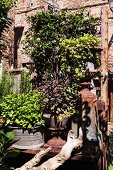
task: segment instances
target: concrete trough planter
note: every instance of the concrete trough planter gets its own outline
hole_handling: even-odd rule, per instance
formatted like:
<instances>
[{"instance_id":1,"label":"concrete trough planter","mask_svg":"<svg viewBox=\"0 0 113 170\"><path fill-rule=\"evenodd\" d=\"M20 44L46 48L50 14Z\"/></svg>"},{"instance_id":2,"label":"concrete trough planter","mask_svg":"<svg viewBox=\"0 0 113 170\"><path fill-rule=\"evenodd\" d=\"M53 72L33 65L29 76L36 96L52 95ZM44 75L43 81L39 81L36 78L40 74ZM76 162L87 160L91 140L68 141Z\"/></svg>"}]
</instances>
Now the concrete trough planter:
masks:
<instances>
[{"instance_id":1,"label":"concrete trough planter","mask_svg":"<svg viewBox=\"0 0 113 170\"><path fill-rule=\"evenodd\" d=\"M11 126L7 128L11 131L13 130L15 135L14 139L16 142L12 145L14 148L21 149L32 149L43 146L45 144L44 137L44 127L36 127L29 130L28 129L24 129L16 127L13 127Z\"/></svg>"}]
</instances>

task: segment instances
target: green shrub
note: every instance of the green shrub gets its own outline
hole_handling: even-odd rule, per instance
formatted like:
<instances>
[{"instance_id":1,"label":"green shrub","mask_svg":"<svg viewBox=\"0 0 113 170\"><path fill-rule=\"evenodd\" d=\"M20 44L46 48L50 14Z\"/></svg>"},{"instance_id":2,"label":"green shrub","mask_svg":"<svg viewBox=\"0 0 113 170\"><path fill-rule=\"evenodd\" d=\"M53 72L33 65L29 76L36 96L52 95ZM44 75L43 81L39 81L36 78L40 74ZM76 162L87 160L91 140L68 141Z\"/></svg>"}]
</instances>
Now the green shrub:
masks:
<instances>
[{"instance_id":1,"label":"green shrub","mask_svg":"<svg viewBox=\"0 0 113 170\"><path fill-rule=\"evenodd\" d=\"M21 94L14 94L8 95L4 97L2 103L0 104L2 113L1 114L3 117L5 121L5 125L15 125L19 127L27 128L31 128L38 125L44 125L44 121L42 118L42 113L45 105L45 101L44 100L45 96L43 92L39 92L35 93L34 92L30 92L26 94L25 93Z\"/></svg>"},{"instance_id":2,"label":"green shrub","mask_svg":"<svg viewBox=\"0 0 113 170\"><path fill-rule=\"evenodd\" d=\"M61 11L53 13L52 11L46 11L37 14L28 18L31 26L27 32L26 37L24 41L24 45L25 53L32 59L35 64L35 69L37 76L36 82L39 86L48 80L55 79L61 81L63 80L64 82L69 81L72 86L72 83L77 85L78 83L77 81L84 76L83 69L85 73L87 62L92 62L95 66L99 66L99 57L92 52L91 48L99 44L99 39L95 35L97 26L99 22L98 18L94 18L88 15L88 14L81 10L77 12L71 13L65 10L61 10Z\"/></svg>"}]
</instances>

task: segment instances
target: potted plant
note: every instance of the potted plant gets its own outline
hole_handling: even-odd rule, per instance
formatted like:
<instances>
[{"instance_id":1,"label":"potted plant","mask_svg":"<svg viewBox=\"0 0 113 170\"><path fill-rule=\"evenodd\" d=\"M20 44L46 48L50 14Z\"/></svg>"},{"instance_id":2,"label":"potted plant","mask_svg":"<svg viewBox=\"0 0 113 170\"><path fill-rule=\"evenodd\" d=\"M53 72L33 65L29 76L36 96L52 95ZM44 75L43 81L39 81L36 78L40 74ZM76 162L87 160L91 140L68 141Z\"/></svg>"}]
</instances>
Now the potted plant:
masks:
<instances>
[{"instance_id":1,"label":"potted plant","mask_svg":"<svg viewBox=\"0 0 113 170\"><path fill-rule=\"evenodd\" d=\"M17 140L17 141L13 146L20 149L27 149L32 148L43 145L44 143L44 133L43 129L44 125L44 121L42 117L43 110L45 106L45 102L44 100L45 96L43 92L37 92L30 91L32 92L25 93L11 94L4 97L2 103L0 104L2 113L1 114L3 117L5 121L5 125L12 129L15 133L15 140Z\"/></svg>"},{"instance_id":2,"label":"potted plant","mask_svg":"<svg viewBox=\"0 0 113 170\"><path fill-rule=\"evenodd\" d=\"M44 115L43 115L46 121L46 125L51 128L65 128L69 117L75 114L76 109L75 108L76 104L75 104L77 99L73 92L73 95L72 92L72 88L69 87L68 84L58 83L58 81L56 80L53 80L46 82L45 86L43 86L42 90L45 92L46 96L46 109Z\"/></svg>"}]
</instances>

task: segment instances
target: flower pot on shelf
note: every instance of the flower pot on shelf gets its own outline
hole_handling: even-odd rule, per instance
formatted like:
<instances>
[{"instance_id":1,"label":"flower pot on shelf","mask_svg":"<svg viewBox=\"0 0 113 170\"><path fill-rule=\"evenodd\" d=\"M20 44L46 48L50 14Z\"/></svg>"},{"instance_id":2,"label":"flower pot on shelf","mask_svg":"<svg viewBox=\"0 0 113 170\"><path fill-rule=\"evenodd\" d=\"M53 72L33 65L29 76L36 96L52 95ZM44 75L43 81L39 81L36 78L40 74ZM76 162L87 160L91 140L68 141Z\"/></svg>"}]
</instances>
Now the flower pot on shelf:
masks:
<instances>
[{"instance_id":1,"label":"flower pot on shelf","mask_svg":"<svg viewBox=\"0 0 113 170\"><path fill-rule=\"evenodd\" d=\"M30 129L26 129L10 126L8 126L8 130L11 131L13 130L14 132L14 136L15 134L14 139L15 143L12 145L14 148L21 149L32 149L43 146L45 144L44 135L44 127L38 126Z\"/></svg>"},{"instance_id":2,"label":"flower pot on shelf","mask_svg":"<svg viewBox=\"0 0 113 170\"><path fill-rule=\"evenodd\" d=\"M52 115L49 113L44 113L43 115L43 119L44 117L46 127L50 128L48 129L52 129L52 128L57 130L58 129L65 129L66 127L66 125L68 121L68 117L65 117L61 120L63 121L59 121L57 117L53 115Z\"/></svg>"},{"instance_id":3,"label":"flower pot on shelf","mask_svg":"<svg viewBox=\"0 0 113 170\"><path fill-rule=\"evenodd\" d=\"M68 132L67 127L68 117L65 117L60 123L59 120L55 116L48 113L44 113L43 116L43 117L45 121L45 128L46 126L45 131L46 131L45 134L45 138L46 142L52 138L55 137L61 137L62 139L66 139L67 133Z\"/></svg>"}]
</instances>

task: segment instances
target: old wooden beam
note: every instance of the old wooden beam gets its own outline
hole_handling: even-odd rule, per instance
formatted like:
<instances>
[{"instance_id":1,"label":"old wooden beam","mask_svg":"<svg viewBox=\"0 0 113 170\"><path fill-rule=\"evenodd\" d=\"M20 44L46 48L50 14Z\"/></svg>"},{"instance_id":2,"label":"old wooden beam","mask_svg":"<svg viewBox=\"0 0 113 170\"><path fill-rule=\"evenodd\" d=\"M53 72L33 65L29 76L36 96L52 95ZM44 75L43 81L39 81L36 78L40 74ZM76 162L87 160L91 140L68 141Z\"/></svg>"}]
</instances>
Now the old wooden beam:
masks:
<instances>
[{"instance_id":1,"label":"old wooden beam","mask_svg":"<svg viewBox=\"0 0 113 170\"><path fill-rule=\"evenodd\" d=\"M105 111L108 111L108 8L109 7L105 6L101 8L101 47L103 50L101 52L101 100L104 101L105 105Z\"/></svg>"}]
</instances>

